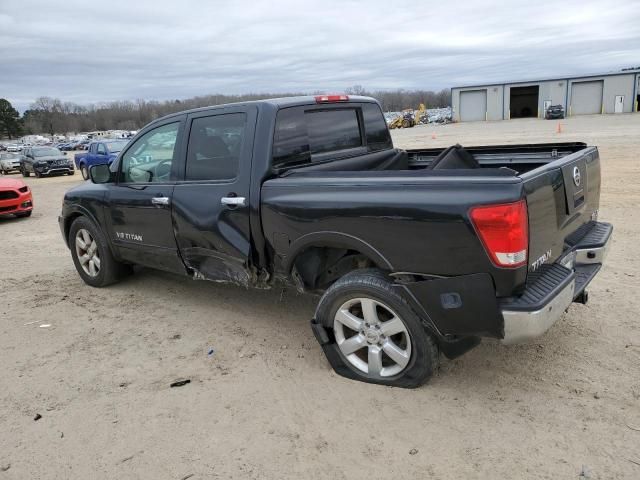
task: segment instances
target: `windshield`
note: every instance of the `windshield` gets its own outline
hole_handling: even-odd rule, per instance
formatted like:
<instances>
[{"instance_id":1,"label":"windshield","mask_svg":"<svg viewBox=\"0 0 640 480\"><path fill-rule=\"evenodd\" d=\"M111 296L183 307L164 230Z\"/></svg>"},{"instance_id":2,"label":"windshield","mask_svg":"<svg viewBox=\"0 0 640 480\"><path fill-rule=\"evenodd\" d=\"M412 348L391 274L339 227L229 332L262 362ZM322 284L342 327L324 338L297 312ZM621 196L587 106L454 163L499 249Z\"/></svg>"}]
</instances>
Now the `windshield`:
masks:
<instances>
[{"instance_id":1,"label":"windshield","mask_svg":"<svg viewBox=\"0 0 640 480\"><path fill-rule=\"evenodd\" d=\"M59 156L63 155L61 151L56 148L51 147L49 148L41 148L33 149L33 153L35 157L54 156Z\"/></svg>"},{"instance_id":2,"label":"windshield","mask_svg":"<svg viewBox=\"0 0 640 480\"><path fill-rule=\"evenodd\" d=\"M110 142L106 143L108 149L111 153L115 153L119 152L126 146L128 142L126 141L119 141L115 142Z\"/></svg>"}]
</instances>

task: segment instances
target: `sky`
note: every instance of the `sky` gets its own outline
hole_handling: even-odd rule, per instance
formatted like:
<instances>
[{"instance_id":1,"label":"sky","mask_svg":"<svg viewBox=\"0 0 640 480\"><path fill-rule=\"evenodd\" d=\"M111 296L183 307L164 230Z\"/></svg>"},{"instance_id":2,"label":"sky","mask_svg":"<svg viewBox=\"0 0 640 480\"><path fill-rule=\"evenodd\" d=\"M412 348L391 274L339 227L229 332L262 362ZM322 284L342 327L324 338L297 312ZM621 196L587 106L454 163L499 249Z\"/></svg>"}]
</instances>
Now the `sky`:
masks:
<instances>
[{"instance_id":1,"label":"sky","mask_svg":"<svg viewBox=\"0 0 640 480\"><path fill-rule=\"evenodd\" d=\"M39 96L50 96L82 104L143 98L161 100L213 94L308 92L340 92L353 85L363 85L367 90L399 88L437 90L458 85L568 76L613 71L640 64L640 0L489 1L356 1L342 0L306 1L126 0L91 1L81 0L0 0L0 98L6 98L22 111Z\"/></svg>"}]
</instances>

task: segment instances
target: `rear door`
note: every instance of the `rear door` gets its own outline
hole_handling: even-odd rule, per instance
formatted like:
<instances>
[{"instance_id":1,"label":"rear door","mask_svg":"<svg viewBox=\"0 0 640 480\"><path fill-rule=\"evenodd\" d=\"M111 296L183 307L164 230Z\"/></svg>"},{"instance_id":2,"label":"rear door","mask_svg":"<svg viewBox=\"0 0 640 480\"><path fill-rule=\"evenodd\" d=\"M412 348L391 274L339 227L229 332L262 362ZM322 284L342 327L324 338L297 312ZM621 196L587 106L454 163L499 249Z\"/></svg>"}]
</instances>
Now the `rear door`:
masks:
<instances>
[{"instance_id":1,"label":"rear door","mask_svg":"<svg viewBox=\"0 0 640 480\"><path fill-rule=\"evenodd\" d=\"M173 194L173 217L177 244L185 264L199 276L212 280L230 281L245 285L252 283L248 265L251 248L251 240L249 220L249 195L254 136L257 114L257 106L237 106L195 113L188 116L184 142L186 146L186 159L180 179L176 184Z\"/></svg>"},{"instance_id":2,"label":"rear door","mask_svg":"<svg viewBox=\"0 0 640 480\"><path fill-rule=\"evenodd\" d=\"M109 186L107 216L111 238L114 245L123 259L139 264L174 272L184 273L184 266L179 256L175 240L171 214L173 195L177 172L181 168L180 155L181 139L186 116L177 116L152 126L125 150L118 165L117 182Z\"/></svg>"}]
</instances>

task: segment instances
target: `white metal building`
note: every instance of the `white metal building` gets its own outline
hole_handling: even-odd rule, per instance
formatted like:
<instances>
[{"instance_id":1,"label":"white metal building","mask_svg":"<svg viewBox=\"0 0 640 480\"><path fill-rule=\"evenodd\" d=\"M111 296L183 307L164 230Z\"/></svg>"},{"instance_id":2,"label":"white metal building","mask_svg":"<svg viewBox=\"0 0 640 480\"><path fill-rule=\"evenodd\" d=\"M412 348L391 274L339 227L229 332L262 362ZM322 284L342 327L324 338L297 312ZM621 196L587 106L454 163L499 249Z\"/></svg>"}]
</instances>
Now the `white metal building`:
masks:
<instances>
[{"instance_id":1,"label":"white metal building","mask_svg":"<svg viewBox=\"0 0 640 480\"><path fill-rule=\"evenodd\" d=\"M454 121L502 120L516 118L536 117L543 118L546 108L551 105L563 105L567 116L590 114L605 114L639 112L640 99L640 69L634 69L617 72L579 77L570 77L532 81L456 87L452 88L451 95Z\"/></svg>"}]
</instances>

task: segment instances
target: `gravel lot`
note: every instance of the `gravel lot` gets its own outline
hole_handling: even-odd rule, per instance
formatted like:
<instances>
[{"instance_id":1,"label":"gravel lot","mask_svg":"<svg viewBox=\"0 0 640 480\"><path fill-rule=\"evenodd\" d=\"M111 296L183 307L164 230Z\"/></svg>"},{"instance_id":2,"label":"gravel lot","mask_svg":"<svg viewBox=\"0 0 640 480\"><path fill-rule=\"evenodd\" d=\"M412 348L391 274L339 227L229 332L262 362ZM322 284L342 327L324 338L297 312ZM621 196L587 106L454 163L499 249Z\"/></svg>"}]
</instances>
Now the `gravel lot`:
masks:
<instances>
[{"instance_id":1,"label":"gravel lot","mask_svg":"<svg viewBox=\"0 0 640 480\"><path fill-rule=\"evenodd\" d=\"M503 478L640 479L640 260L637 244L640 233L640 114L579 117L562 121L563 134L556 134L557 122L534 120L418 127L392 132L397 147L463 145L581 140L599 146L604 174L600 218L615 223L613 245L605 267L590 288L591 300L588 306L576 305L536 344L508 347L489 340L457 361L442 360L439 373L427 386L411 391L356 383L334 375L308 327L316 299L287 290L250 291L237 287L190 280L146 269L114 287L98 290L81 283L58 231L57 218L64 191L81 181L80 176L27 180L34 192L35 212L28 220L0 220L0 366L0 479L123 478L167 479L244 478L254 479ZM169 389L171 381L189 377L191 384Z\"/></svg>"}]
</instances>

